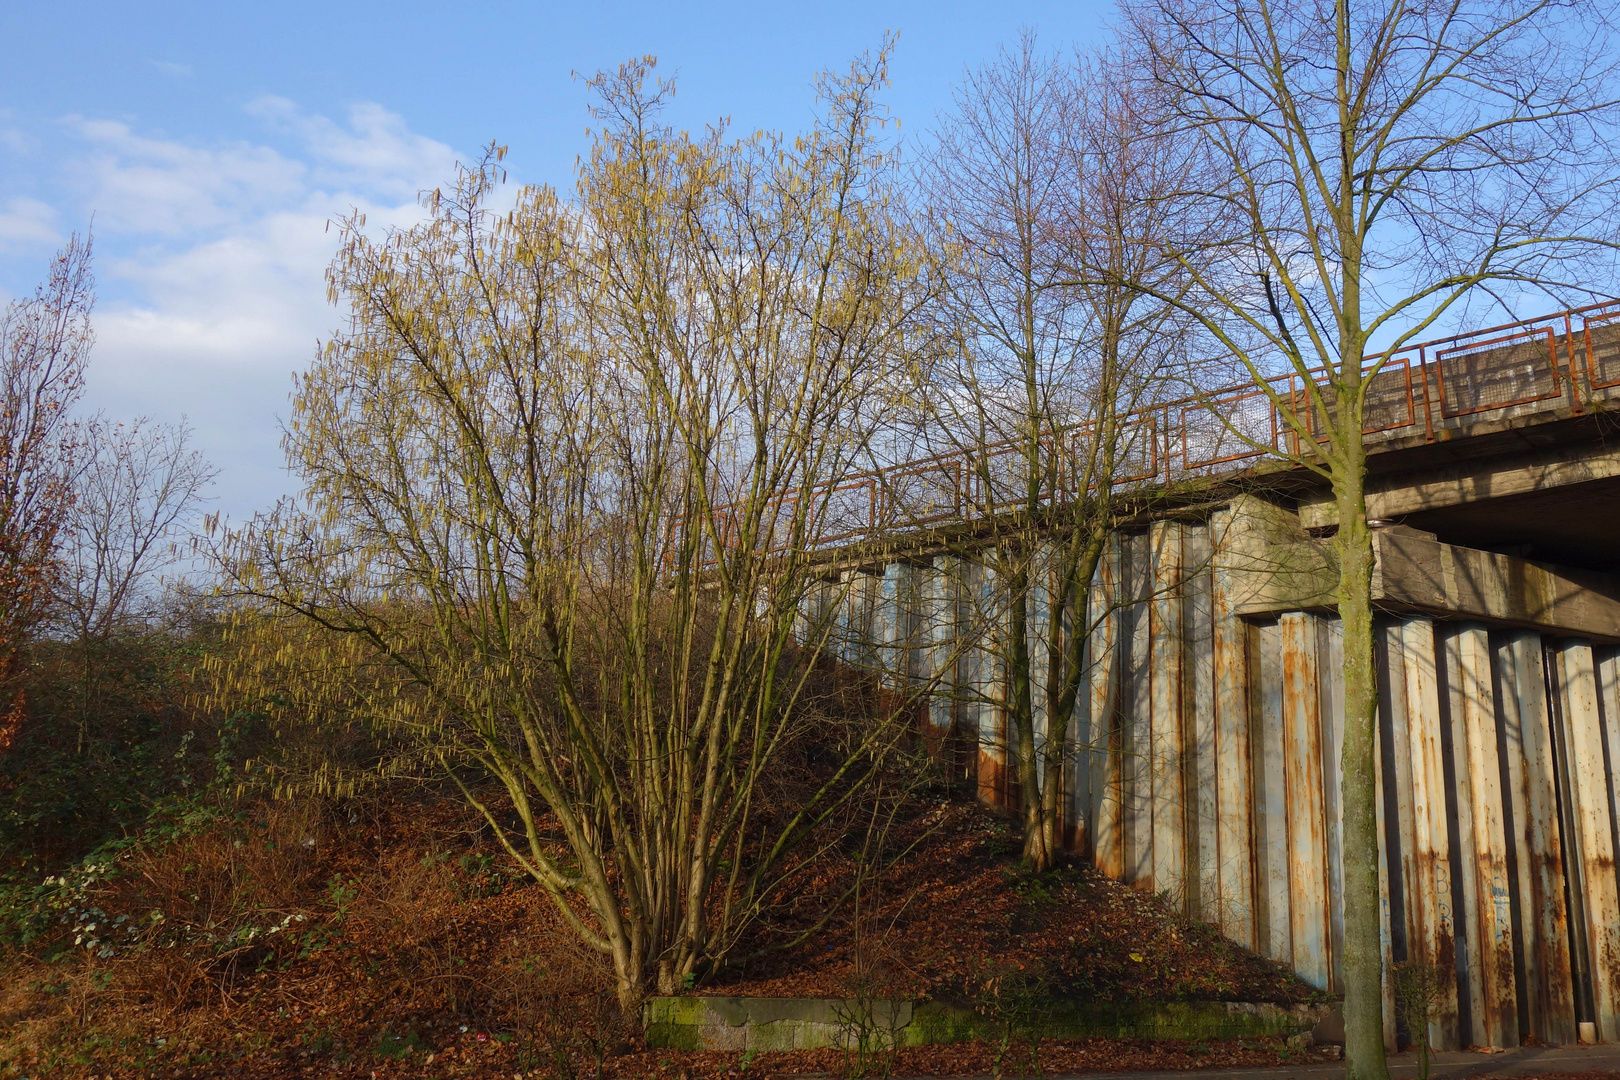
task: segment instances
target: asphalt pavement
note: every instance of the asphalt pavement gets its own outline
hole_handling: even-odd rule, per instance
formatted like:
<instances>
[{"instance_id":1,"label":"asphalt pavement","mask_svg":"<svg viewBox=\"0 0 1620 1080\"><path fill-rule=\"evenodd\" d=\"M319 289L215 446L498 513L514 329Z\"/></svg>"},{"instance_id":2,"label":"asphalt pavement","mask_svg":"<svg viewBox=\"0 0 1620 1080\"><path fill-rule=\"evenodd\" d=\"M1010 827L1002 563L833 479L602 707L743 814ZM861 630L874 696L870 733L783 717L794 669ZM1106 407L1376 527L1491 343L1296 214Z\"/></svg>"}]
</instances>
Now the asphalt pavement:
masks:
<instances>
[{"instance_id":1,"label":"asphalt pavement","mask_svg":"<svg viewBox=\"0 0 1620 1080\"><path fill-rule=\"evenodd\" d=\"M1528 1047L1491 1054L1472 1052L1449 1052L1430 1054L1431 1080L1470 1080L1474 1078L1528 1076L1547 1073L1620 1072L1620 1045L1605 1044L1592 1046ZM1296 1080L1340 1080L1346 1074L1343 1061L1288 1066L1224 1069L1124 1072L1083 1075L1106 1076L1110 1080ZM1416 1080L1419 1074L1417 1053L1409 1051L1389 1057L1390 1074L1394 1080ZM1045 1080L1060 1080L1059 1074L1050 1074Z\"/></svg>"}]
</instances>

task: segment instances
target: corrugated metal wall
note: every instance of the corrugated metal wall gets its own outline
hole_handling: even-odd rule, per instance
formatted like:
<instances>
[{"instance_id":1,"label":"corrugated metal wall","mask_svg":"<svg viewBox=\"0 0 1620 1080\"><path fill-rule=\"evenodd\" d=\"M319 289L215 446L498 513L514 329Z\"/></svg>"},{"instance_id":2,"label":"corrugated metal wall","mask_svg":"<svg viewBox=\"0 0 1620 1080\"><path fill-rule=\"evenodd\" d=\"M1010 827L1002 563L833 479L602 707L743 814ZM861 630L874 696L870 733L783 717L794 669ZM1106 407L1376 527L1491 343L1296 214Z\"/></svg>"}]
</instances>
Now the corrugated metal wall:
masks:
<instances>
[{"instance_id":1,"label":"corrugated metal wall","mask_svg":"<svg viewBox=\"0 0 1620 1080\"><path fill-rule=\"evenodd\" d=\"M1044 656L1063 636L1093 623L1065 778L1070 844L1115 878L1162 893L1241 944L1288 964L1313 986L1337 991L1343 935L1338 757L1343 728L1340 629L1335 615L1300 611L1254 621L1233 614L1232 571L1222 559L1223 512L1206 523L1163 522L1115 537L1090 593L1088 619L1063 611L1053 639L1048 593L1038 589L1029 604L1037 738L1043 738L1052 670ZM1620 896L1615 861L1620 739L1620 657L1615 648L1478 623L1408 615L1379 626L1381 828L1386 957L1426 959L1457 971L1430 1036L1437 1047L1574 1042L1579 1020L1594 1021L1604 1041L1620 1041ZM819 611L834 614L835 652L850 664L881 667L897 682L941 678L927 709L930 747L971 747L957 758L986 800L1005 805L1017 800L1002 702L1006 672L997 648L969 646L969 629L1005 616L992 571L972 560L942 557L847 574L814 599Z\"/></svg>"}]
</instances>

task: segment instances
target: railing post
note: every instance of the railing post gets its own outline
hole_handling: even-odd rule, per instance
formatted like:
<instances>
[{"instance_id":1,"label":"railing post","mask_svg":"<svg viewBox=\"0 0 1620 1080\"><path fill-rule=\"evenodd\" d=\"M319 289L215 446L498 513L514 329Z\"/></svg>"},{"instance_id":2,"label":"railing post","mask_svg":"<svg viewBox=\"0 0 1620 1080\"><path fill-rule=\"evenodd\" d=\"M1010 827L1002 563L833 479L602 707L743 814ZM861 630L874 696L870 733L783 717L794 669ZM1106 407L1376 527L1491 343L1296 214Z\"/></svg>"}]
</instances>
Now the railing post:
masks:
<instances>
[{"instance_id":1,"label":"railing post","mask_svg":"<svg viewBox=\"0 0 1620 1080\"><path fill-rule=\"evenodd\" d=\"M1570 313L1566 312L1563 317L1565 328L1565 338L1569 361L1570 379L1570 394L1572 402L1572 414L1582 415L1584 408L1576 359L1575 341L1573 333L1573 320Z\"/></svg>"},{"instance_id":2,"label":"railing post","mask_svg":"<svg viewBox=\"0 0 1620 1080\"><path fill-rule=\"evenodd\" d=\"M1423 394L1423 401L1425 436L1425 441L1431 443L1435 441L1432 414L1429 371L1430 365L1426 345L1419 345L1418 350L1419 370Z\"/></svg>"}]
</instances>

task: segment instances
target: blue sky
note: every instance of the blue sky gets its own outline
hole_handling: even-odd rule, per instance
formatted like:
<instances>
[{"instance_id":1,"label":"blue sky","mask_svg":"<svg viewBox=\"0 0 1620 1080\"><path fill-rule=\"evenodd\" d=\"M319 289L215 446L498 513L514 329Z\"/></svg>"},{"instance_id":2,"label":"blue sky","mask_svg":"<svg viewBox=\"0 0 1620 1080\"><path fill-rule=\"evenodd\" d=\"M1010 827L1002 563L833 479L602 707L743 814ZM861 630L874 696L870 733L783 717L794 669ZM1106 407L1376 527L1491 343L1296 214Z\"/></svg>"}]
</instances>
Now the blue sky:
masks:
<instances>
[{"instance_id":1,"label":"blue sky","mask_svg":"<svg viewBox=\"0 0 1620 1080\"><path fill-rule=\"evenodd\" d=\"M1005 0L999 4L814 2L790 4L215 3L13 3L0 6L0 38L9 44L0 76L0 297L29 290L64 237L94 221L101 294L88 404L118 417L190 418L201 446L221 469L216 506L238 520L290 489L277 442L291 377L338 322L321 280L334 243L325 222L357 206L377 225L415 220L414 196L493 138L509 145L512 180L567 185L585 142L587 92L573 77L649 52L679 81L671 122L694 128L728 115L737 129L801 129L812 114L812 77L878 44L888 29L900 32L888 102L908 136L923 137L966 66L981 63L1028 26L1052 47L1089 43L1107 34L1108 4Z\"/></svg>"}]
</instances>

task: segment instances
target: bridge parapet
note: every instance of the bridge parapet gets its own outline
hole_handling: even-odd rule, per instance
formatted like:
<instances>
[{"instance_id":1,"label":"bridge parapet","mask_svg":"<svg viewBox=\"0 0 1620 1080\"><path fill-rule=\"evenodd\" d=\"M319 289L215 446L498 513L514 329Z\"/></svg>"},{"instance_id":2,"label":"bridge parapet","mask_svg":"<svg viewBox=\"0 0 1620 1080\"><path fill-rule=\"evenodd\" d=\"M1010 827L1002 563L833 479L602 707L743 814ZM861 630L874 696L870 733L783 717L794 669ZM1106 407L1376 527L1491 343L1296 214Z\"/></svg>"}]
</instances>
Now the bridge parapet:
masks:
<instances>
[{"instance_id":1,"label":"bridge parapet","mask_svg":"<svg viewBox=\"0 0 1620 1080\"><path fill-rule=\"evenodd\" d=\"M1364 439L1372 455L1459 438L1505 425L1529 425L1606 409L1620 397L1620 302L1608 302L1406 346L1394 355L1369 358L1368 368L1381 364L1365 392ZM1309 394L1304 379L1292 372L1266 381L1222 388L1136 410L1126 418L1126 462L1113 483L1121 491L1165 489L1198 478L1235 479L1310 451L1285 419L1285 409L1294 410L1315 431L1323 419L1309 408ZM1027 479L1022 445L1005 441L903 461L812 489L808 545L821 550L914 529L930 528L1021 505ZM1080 460L1091 432L1083 427L1059 431L1043 439L1042 487L1048 501L1079 497ZM784 530L773 542L785 546Z\"/></svg>"}]
</instances>

